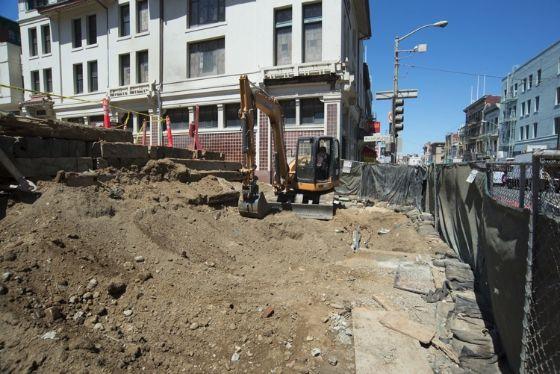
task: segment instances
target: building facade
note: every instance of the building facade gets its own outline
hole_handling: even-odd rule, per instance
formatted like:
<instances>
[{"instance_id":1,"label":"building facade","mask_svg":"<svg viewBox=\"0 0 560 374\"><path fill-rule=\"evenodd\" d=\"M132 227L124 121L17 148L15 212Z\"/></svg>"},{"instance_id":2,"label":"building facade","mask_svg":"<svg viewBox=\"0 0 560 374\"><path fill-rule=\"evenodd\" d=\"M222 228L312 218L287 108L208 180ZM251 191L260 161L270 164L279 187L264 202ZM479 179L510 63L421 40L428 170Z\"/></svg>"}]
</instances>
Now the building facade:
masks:
<instances>
[{"instance_id":1,"label":"building facade","mask_svg":"<svg viewBox=\"0 0 560 374\"><path fill-rule=\"evenodd\" d=\"M498 123L500 96L485 95L469 105L464 109L465 115L465 123L459 131L460 143L460 148L459 153L464 161L471 161L496 157L496 150L498 146Z\"/></svg>"},{"instance_id":2,"label":"building facade","mask_svg":"<svg viewBox=\"0 0 560 374\"><path fill-rule=\"evenodd\" d=\"M246 73L252 82L279 99L284 108L287 151L289 157L295 156L295 142L299 136L328 135L340 138L343 158L356 159L358 152L359 129L367 125L371 112L371 97L369 75L364 59L363 41L371 36L368 0L266 0L244 1L222 0L62 0L19 0L19 14L22 37L23 72L26 87L52 93L56 117L91 125L100 124L103 113L101 102L106 96L110 101L112 118L138 135L145 125L150 144L165 144L162 135L164 124L153 115L170 116L175 146L188 147L192 141L188 134L188 124L194 119L195 107L199 107L199 135L204 148L225 153L228 160L241 161L241 134L239 118L239 76ZM264 114L257 113L258 168L263 172L272 170L273 147L268 120Z\"/></svg>"},{"instance_id":3,"label":"building facade","mask_svg":"<svg viewBox=\"0 0 560 374\"><path fill-rule=\"evenodd\" d=\"M448 164L453 163L458 161L459 141L459 134L456 132L452 133L447 133L446 136L444 150L444 163Z\"/></svg>"},{"instance_id":4,"label":"building facade","mask_svg":"<svg viewBox=\"0 0 560 374\"><path fill-rule=\"evenodd\" d=\"M503 157L512 157L538 149L558 149L560 133L560 41L558 41L522 65L516 68L502 80L502 90L503 94L500 118L500 148Z\"/></svg>"},{"instance_id":5,"label":"building facade","mask_svg":"<svg viewBox=\"0 0 560 374\"><path fill-rule=\"evenodd\" d=\"M21 87L23 83L21 69L21 41L18 23L0 16L0 83L14 87ZM19 90L8 87L0 87L0 110L4 111L17 113L19 110L19 105L23 98L23 92Z\"/></svg>"},{"instance_id":6,"label":"building facade","mask_svg":"<svg viewBox=\"0 0 560 374\"><path fill-rule=\"evenodd\" d=\"M423 147L423 161L425 165L436 164L443 164L445 161L445 142L427 142Z\"/></svg>"}]
</instances>

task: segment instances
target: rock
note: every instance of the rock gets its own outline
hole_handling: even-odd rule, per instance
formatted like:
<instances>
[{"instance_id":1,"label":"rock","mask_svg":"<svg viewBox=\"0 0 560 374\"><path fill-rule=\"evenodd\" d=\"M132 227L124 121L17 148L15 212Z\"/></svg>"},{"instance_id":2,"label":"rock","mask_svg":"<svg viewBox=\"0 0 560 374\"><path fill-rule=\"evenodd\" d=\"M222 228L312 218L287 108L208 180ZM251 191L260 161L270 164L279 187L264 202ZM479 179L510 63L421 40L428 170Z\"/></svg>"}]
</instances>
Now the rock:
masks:
<instances>
[{"instance_id":1,"label":"rock","mask_svg":"<svg viewBox=\"0 0 560 374\"><path fill-rule=\"evenodd\" d=\"M206 261L205 264L209 267L214 268L216 266L214 262L208 261Z\"/></svg>"},{"instance_id":2,"label":"rock","mask_svg":"<svg viewBox=\"0 0 560 374\"><path fill-rule=\"evenodd\" d=\"M127 286L124 282L117 280L112 280L109 284L107 288L107 291L109 295L115 299L119 298L126 292Z\"/></svg>"},{"instance_id":3,"label":"rock","mask_svg":"<svg viewBox=\"0 0 560 374\"><path fill-rule=\"evenodd\" d=\"M261 314L262 318L267 318L271 317L274 313L274 310L270 305L263 310Z\"/></svg>"},{"instance_id":4,"label":"rock","mask_svg":"<svg viewBox=\"0 0 560 374\"><path fill-rule=\"evenodd\" d=\"M6 282L10 280L12 277L13 273L12 273L8 271L6 272L4 272L2 276L2 281Z\"/></svg>"},{"instance_id":5,"label":"rock","mask_svg":"<svg viewBox=\"0 0 560 374\"><path fill-rule=\"evenodd\" d=\"M343 233L346 232L342 229L335 229L335 233Z\"/></svg>"},{"instance_id":6,"label":"rock","mask_svg":"<svg viewBox=\"0 0 560 374\"><path fill-rule=\"evenodd\" d=\"M104 328L103 324L98 322L99 323L95 323L93 327L93 330L97 331L101 331L105 329Z\"/></svg>"},{"instance_id":7,"label":"rock","mask_svg":"<svg viewBox=\"0 0 560 374\"><path fill-rule=\"evenodd\" d=\"M47 332L41 336L41 339L46 340L55 340L56 338L56 331L52 330Z\"/></svg>"},{"instance_id":8,"label":"rock","mask_svg":"<svg viewBox=\"0 0 560 374\"><path fill-rule=\"evenodd\" d=\"M128 344L125 349L125 352L124 352L126 356L134 361L135 359L140 357L142 354L141 348L139 345L135 344Z\"/></svg>"},{"instance_id":9,"label":"rock","mask_svg":"<svg viewBox=\"0 0 560 374\"><path fill-rule=\"evenodd\" d=\"M337 303L331 303L330 306L331 307L335 309L345 309L345 306L343 304Z\"/></svg>"},{"instance_id":10,"label":"rock","mask_svg":"<svg viewBox=\"0 0 560 374\"><path fill-rule=\"evenodd\" d=\"M144 257L139 255L140 256L135 256L134 258L135 262L140 263L145 261Z\"/></svg>"},{"instance_id":11,"label":"rock","mask_svg":"<svg viewBox=\"0 0 560 374\"><path fill-rule=\"evenodd\" d=\"M1 284L0 285L0 295L6 295L8 293L8 289L5 285Z\"/></svg>"},{"instance_id":12,"label":"rock","mask_svg":"<svg viewBox=\"0 0 560 374\"><path fill-rule=\"evenodd\" d=\"M99 291L95 291L94 293L93 291L93 298L95 299L99 298L100 294L100 293Z\"/></svg>"},{"instance_id":13,"label":"rock","mask_svg":"<svg viewBox=\"0 0 560 374\"><path fill-rule=\"evenodd\" d=\"M313 357L317 357L321 355L321 350L318 348L313 348L311 352L311 353Z\"/></svg>"},{"instance_id":14,"label":"rock","mask_svg":"<svg viewBox=\"0 0 560 374\"><path fill-rule=\"evenodd\" d=\"M74 339L69 342L69 349L72 350L84 350L97 353L99 350L97 349L92 341L86 337L82 336L78 337L79 338Z\"/></svg>"},{"instance_id":15,"label":"rock","mask_svg":"<svg viewBox=\"0 0 560 374\"><path fill-rule=\"evenodd\" d=\"M194 323L191 323L189 327L191 331L192 330L195 330L199 328L199 324L196 322L192 322Z\"/></svg>"},{"instance_id":16,"label":"rock","mask_svg":"<svg viewBox=\"0 0 560 374\"><path fill-rule=\"evenodd\" d=\"M378 235L383 235L387 234L391 231L390 229L382 228L379 230L378 231Z\"/></svg>"},{"instance_id":17,"label":"rock","mask_svg":"<svg viewBox=\"0 0 560 374\"><path fill-rule=\"evenodd\" d=\"M83 294L82 297L83 300L88 300L93 299L93 294L91 292L87 292Z\"/></svg>"},{"instance_id":18,"label":"rock","mask_svg":"<svg viewBox=\"0 0 560 374\"><path fill-rule=\"evenodd\" d=\"M55 321L63 318L64 316L59 306L52 306L54 307L47 308L45 312L47 318L49 322L55 322Z\"/></svg>"},{"instance_id":19,"label":"rock","mask_svg":"<svg viewBox=\"0 0 560 374\"><path fill-rule=\"evenodd\" d=\"M132 315L133 313L133 311L129 309L126 310L125 311L124 309L123 314L128 317Z\"/></svg>"},{"instance_id":20,"label":"rock","mask_svg":"<svg viewBox=\"0 0 560 374\"><path fill-rule=\"evenodd\" d=\"M75 239L79 239L79 236L76 234L69 234L68 233L67 238L77 240Z\"/></svg>"},{"instance_id":21,"label":"rock","mask_svg":"<svg viewBox=\"0 0 560 374\"><path fill-rule=\"evenodd\" d=\"M336 366L338 362L337 358L334 356L329 356L328 359L329 364L333 366Z\"/></svg>"},{"instance_id":22,"label":"rock","mask_svg":"<svg viewBox=\"0 0 560 374\"><path fill-rule=\"evenodd\" d=\"M88 283L88 285L86 287L87 290L92 290L98 285L98 281L95 279L91 279Z\"/></svg>"},{"instance_id":23,"label":"rock","mask_svg":"<svg viewBox=\"0 0 560 374\"><path fill-rule=\"evenodd\" d=\"M80 310L75 313L73 317L73 320L80 324L82 324L85 320L85 312Z\"/></svg>"},{"instance_id":24,"label":"rock","mask_svg":"<svg viewBox=\"0 0 560 374\"><path fill-rule=\"evenodd\" d=\"M237 352L235 352L231 357L231 362L238 362L240 358L240 354Z\"/></svg>"},{"instance_id":25,"label":"rock","mask_svg":"<svg viewBox=\"0 0 560 374\"><path fill-rule=\"evenodd\" d=\"M153 277L151 273L152 272L143 271L139 273L137 279L142 282L145 282Z\"/></svg>"},{"instance_id":26,"label":"rock","mask_svg":"<svg viewBox=\"0 0 560 374\"><path fill-rule=\"evenodd\" d=\"M64 242L60 239L56 239L52 240L52 243L60 248L65 248L66 246Z\"/></svg>"},{"instance_id":27,"label":"rock","mask_svg":"<svg viewBox=\"0 0 560 374\"><path fill-rule=\"evenodd\" d=\"M70 304L74 304L79 302L79 297L75 295L74 295L69 298L69 302Z\"/></svg>"},{"instance_id":28,"label":"rock","mask_svg":"<svg viewBox=\"0 0 560 374\"><path fill-rule=\"evenodd\" d=\"M123 267L127 270L134 270L135 268L135 267L131 262L127 261L123 263Z\"/></svg>"},{"instance_id":29,"label":"rock","mask_svg":"<svg viewBox=\"0 0 560 374\"><path fill-rule=\"evenodd\" d=\"M429 213L423 212L420 216L423 221L433 221L434 219L433 215Z\"/></svg>"},{"instance_id":30,"label":"rock","mask_svg":"<svg viewBox=\"0 0 560 374\"><path fill-rule=\"evenodd\" d=\"M99 316L104 316L108 314L106 307L100 307L97 312L96 314Z\"/></svg>"},{"instance_id":31,"label":"rock","mask_svg":"<svg viewBox=\"0 0 560 374\"><path fill-rule=\"evenodd\" d=\"M314 339L314 337L310 335L306 337L305 340L306 341L313 341Z\"/></svg>"},{"instance_id":32,"label":"rock","mask_svg":"<svg viewBox=\"0 0 560 374\"><path fill-rule=\"evenodd\" d=\"M181 253L181 255L183 258L187 258L187 259L189 258L188 255L187 251L183 250Z\"/></svg>"}]
</instances>

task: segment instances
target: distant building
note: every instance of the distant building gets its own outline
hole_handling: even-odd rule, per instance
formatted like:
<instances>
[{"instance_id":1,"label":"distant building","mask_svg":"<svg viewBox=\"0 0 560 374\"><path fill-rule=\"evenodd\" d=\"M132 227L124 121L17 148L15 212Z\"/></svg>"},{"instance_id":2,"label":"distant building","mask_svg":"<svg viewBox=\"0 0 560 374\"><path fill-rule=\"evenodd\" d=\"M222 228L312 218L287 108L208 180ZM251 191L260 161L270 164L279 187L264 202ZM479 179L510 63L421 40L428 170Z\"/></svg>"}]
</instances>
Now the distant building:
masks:
<instances>
[{"instance_id":1,"label":"distant building","mask_svg":"<svg viewBox=\"0 0 560 374\"><path fill-rule=\"evenodd\" d=\"M444 163L452 163L457 161L458 157L459 145L460 145L459 140L459 134L456 132L446 134L446 137L444 149Z\"/></svg>"},{"instance_id":2,"label":"distant building","mask_svg":"<svg viewBox=\"0 0 560 374\"><path fill-rule=\"evenodd\" d=\"M423 157L424 164L428 165L433 164L443 164L445 160L445 152L444 150L445 146L445 142L427 142L423 148L424 152Z\"/></svg>"},{"instance_id":3,"label":"distant building","mask_svg":"<svg viewBox=\"0 0 560 374\"><path fill-rule=\"evenodd\" d=\"M21 65L21 44L19 26L17 22L1 17L0 18L0 83L16 87L21 87L23 83ZM0 110L11 112L19 112L19 104L23 99L23 91L5 87L0 87Z\"/></svg>"},{"instance_id":4,"label":"distant building","mask_svg":"<svg viewBox=\"0 0 560 374\"><path fill-rule=\"evenodd\" d=\"M502 89L503 95L501 103L500 124L500 149L502 157L509 157L539 149L558 149L560 136L560 41L558 41L519 67L502 80Z\"/></svg>"},{"instance_id":5,"label":"distant building","mask_svg":"<svg viewBox=\"0 0 560 374\"><path fill-rule=\"evenodd\" d=\"M459 132L461 147L459 154L461 154L463 161L471 161L496 157L496 152L498 141L498 121L500 96L485 95L468 106L464 109L465 115L465 123Z\"/></svg>"},{"instance_id":6,"label":"distant building","mask_svg":"<svg viewBox=\"0 0 560 374\"><path fill-rule=\"evenodd\" d=\"M371 119L371 83L365 57L364 41L372 36L369 0L334 0L318 1L284 0L223 1L213 0L18 0L22 45L23 73L26 87L39 91L52 92L56 117L91 125L103 123L102 98L110 99L112 120L124 124L136 135L141 134L145 120L149 144L165 145L161 116L170 116L175 146L186 147L192 144L187 125L194 120L195 108L199 106L200 139L205 149L224 152L229 161L242 161L242 132L239 117L239 76L246 73L252 82L277 98L284 108L286 145L288 157L295 157L297 137L327 135L340 139L342 158L357 159L360 154L358 143ZM262 111L256 112L257 173L268 177L274 166L274 150L268 118ZM57 97L78 97L80 101Z\"/></svg>"}]
</instances>

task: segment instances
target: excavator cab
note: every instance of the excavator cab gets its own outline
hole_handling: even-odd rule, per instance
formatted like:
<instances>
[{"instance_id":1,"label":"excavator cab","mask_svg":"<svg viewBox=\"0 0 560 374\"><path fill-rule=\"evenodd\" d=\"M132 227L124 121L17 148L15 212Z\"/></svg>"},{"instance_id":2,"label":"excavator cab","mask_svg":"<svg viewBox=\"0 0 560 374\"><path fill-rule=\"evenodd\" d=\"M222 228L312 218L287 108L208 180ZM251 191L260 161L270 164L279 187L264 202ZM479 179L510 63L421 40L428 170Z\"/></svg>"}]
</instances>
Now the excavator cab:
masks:
<instances>
[{"instance_id":1,"label":"excavator cab","mask_svg":"<svg viewBox=\"0 0 560 374\"><path fill-rule=\"evenodd\" d=\"M295 180L298 191L320 194L324 192L329 192L338 184L340 173L340 157L339 144L338 140L331 137L300 137L298 141L296 157Z\"/></svg>"}]
</instances>

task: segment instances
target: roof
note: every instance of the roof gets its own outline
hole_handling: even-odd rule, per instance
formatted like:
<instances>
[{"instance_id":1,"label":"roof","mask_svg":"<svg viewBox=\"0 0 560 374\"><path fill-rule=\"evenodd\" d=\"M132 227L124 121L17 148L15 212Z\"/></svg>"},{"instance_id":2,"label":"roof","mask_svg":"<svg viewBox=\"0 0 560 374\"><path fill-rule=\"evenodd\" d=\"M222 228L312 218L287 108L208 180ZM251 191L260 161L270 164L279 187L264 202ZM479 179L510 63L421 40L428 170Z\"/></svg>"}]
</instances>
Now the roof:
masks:
<instances>
[{"instance_id":1,"label":"roof","mask_svg":"<svg viewBox=\"0 0 560 374\"><path fill-rule=\"evenodd\" d=\"M50 14L62 11L91 2L96 3L105 7L107 7L113 0L61 0L57 2L52 4L51 4L38 8L38 12L42 14Z\"/></svg>"},{"instance_id":2,"label":"roof","mask_svg":"<svg viewBox=\"0 0 560 374\"><path fill-rule=\"evenodd\" d=\"M560 44L560 40L558 40L531 58L521 65L515 67L513 72L509 74L501 80L503 81L507 80L508 76L523 68L550 50Z\"/></svg>"},{"instance_id":3,"label":"roof","mask_svg":"<svg viewBox=\"0 0 560 374\"><path fill-rule=\"evenodd\" d=\"M500 96L489 95L485 95L480 98L474 102L469 105L463 110L465 113L474 108L482 104L496 104L500 102L501 98Z\"/></svg>"}]
</instances>

